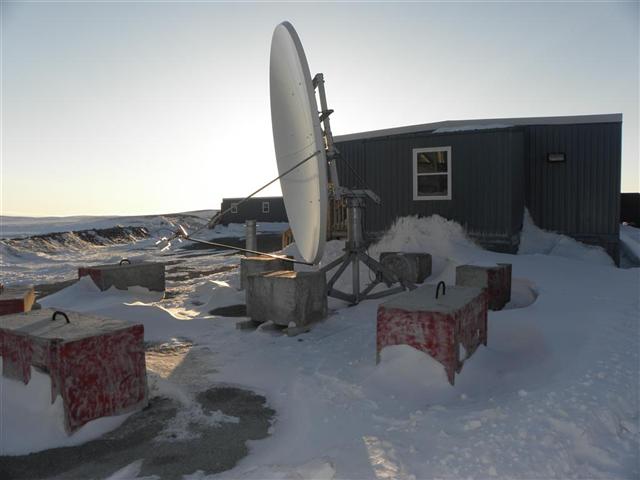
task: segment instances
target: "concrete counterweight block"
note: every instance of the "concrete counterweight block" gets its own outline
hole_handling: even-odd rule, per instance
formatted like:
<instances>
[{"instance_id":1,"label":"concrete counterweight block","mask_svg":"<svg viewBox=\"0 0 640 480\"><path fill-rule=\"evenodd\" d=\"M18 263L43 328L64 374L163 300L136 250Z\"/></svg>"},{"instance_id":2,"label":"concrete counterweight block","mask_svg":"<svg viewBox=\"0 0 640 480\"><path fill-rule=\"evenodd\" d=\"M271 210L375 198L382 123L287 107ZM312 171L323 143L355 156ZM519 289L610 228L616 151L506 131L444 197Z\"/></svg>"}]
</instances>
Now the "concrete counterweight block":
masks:
<instances>
[{"instance_id":1,"label":"concrete counterweight block","mask_svg":"<svg viewBox=\"0 0 640 480\"><path fill-rule=\"evenodd\" d=\"M293 271L294 267L294 263L278 258L263 256L258 256L254 257L241 258L241 290L247 289L247 277L251 275L269 272L280 271Z\"/></svg>"},{"instance_id":2,"label":"concrete counterweight block","mask_svg":"<svg viewBox=\"0 0 640 480\"><path fill-rule=\"evenodd\" d=\"M426 285L412 291L406 292L380 305L377 312L377 357L379 362L380 352L384 347L394 345L408 345L426 353L444 366L450 383L453 385L455 374L461 371L464 361L470 357L481 343L487 345L487 295L482 289L450 286L446 288L446 295L441 293L436 300L436 285Z\"/></svg>"},{"instance_id":3,"label":"concrete counterweight block","mask_svg":"<svg viewBox=\"0 0 640 480\"><path fill-rule=\"evenodd\" d=\"M416 284L421 284L425 279L431 275L432 269L432 258L430 254L426 253L384 252L380 254L380 263L398 276L402 280Z\"/></svg>"},{"instance_id":4,"label":"concrete counterweight block","mask_svg":"<svg viewBox=\"0 0 640 480\"><path fill-rule=\"evenodd\" d=\"M494 311L500 310L510 301L511 295L512 265L505 263L500 263L495 266L460 265L456 269L456 285L463 286L483 288L487 289L488 294L489 308Z\"/></svg>"},{"instance_id":5,"label":"concrete counterweight block","mask_svg":"<svg viewBox=\"0 0 640 480\"><path fill-rule=\"evenodd\" d=\"M71 312L57 312L51 309L43 309L0 317L0 352L3 361L2 375L28 384L31 377L31 366L36 367L48 373L51 379L51 404L60 394L63 403L66 432L71 433L90 421L98 418L122 414L143 408L148 404L148 396L144 344L144 327L140 324Z\"/></svg>"},{"instance_id":6,"label":"concrete counterweight block","mask_svg":"<svg viewBox=\"0 0 640 480\"><path fill-rule=\"evenodd\" d=\"M89 275L101 291L105 291L114 286L118 289L125 290L129 287L136 286L140 286L152 291L165 291L165 267L163 263L151 262L142 262L128 263L124 260L117 264L101 265L89 267L82 267L78 269L78 278Z\"/></svg>"},{"instance_id":7,"label":"concrete counterweight block","mask_svg":"<svg viewBox=\"0 0 640 480\"><path fill-rule=\"evenodd\" d=\"M34 288L30 286L20 287L6 287L4 286L0 288L0 315L5 315L9 314L27 312L31 310L35 302L35 292Z\"/></svg>"},{"instance_id":8,"label":"concrete counterweight block","mask_svg":"<svg viewBox=\"0 0 640 480\"><path fill-rule=\"evenodd\" d=\"M326 281L324 272L316 271L310 272L278 271L248 276L246 294L247 314L253 321L261 323L269 321L281 326L288 326L293 322L296 327L302 327L327 317L327 309Z\"/></svg>"}]
</instances>

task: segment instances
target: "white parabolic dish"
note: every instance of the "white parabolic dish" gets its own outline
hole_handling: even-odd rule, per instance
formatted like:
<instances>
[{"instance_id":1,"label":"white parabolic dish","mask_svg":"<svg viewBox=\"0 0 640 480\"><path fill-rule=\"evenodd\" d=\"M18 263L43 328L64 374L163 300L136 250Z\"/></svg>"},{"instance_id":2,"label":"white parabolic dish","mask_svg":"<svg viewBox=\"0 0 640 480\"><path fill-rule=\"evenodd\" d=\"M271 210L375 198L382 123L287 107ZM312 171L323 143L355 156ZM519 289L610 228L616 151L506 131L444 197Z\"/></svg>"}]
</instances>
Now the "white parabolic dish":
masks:
<instances>
[{"instance_id":1,"label":"white parabolic dish","mask_svg":"<svg viewBox=\"0 0 640 480\"><path fill-rule=\"evenodd\" d=\"M316 99L307 61L299 37L290 22L283 22L276 27L272 39L270 58L270 93L272 124L276 159L280 176L312 154L319 153L279 180L289 221L298 250L305 260L314 264L319 262L323 255L326 239L328 191L327 178L327 165L324 141L321 130Z\"/></svg>"}]
</instances>

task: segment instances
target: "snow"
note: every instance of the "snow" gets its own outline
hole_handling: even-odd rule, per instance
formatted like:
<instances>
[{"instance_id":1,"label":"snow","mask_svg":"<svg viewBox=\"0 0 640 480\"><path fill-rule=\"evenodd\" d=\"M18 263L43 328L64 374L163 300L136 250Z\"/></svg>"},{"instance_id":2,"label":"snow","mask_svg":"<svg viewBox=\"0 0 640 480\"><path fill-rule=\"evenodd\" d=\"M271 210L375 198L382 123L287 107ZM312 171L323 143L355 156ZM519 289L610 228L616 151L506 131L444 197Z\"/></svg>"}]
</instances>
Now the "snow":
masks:
<instances>
[{"instance_id":1,"label":"snow","mask_svg":"<svg viewBox=\"0 0 640 480\"><path fill-rule=\"evenodd\" d=\"M106 480L129 480L133 479L142 480L160 480L158 476L154 475L140 477L139 475L142 468L143 463L144 459L139 459L126 466L109 476Z\"/></svg>"},{"instance_id":2,"label":"snow","mask_svg":"<svg viewBox=\"0 0 640 480\"><path fill-rule=\"evenodd\" d=\"M441 364L426 354L407 345L398 345L384 348L380 354L380 363L370 376L363 381L363 386L368 398L384 399L386 397L403 399L406 405L411 404L413 408L418 409L426 403L430 404L445 403L455 396L454 390L450 386L445 372Z\"/></svg>"},{"instance_id":3,"label":"snow","mask_svg":"<svg viewBox=\"0 0 640 480\"><path fill-rule=\"evenodd\" d=\"M518 254L535 254L537 253L568 258L572 258L602 265L614 265L613 261L603 248L584 244L564 235L559 234L543 230L536 226L528 211L525 209L525 213Z\"/></svg>"},{"instance_id":4,"label":"snow","mask_svg":"<svg viewBox=\"0 0 640 480\"><path fill-rule=\"evenodd\" d=\"M233 423L239 423L239 418L225 415L220 410L209 414L205 414L200 404L190 401L188 408L181 408L178 412L169 422L156 438L156 441L165 441L174 442L193 439L200 434L189 427L192 424L211 426L217 426L224 422Z\"/></svg>"},{"instance_id":5,"label":"snow","mask_svg":"<svg viewBox=\"0 0 640 480\"><path fill-rule=\"evenodd\" d=\"M620 228L620 239L626 249L634 256L637 261L640 261L640 229L639 229L627 224L623 224Z\"/></svg>"},{"instance_id":6,"label":"snow","mask_svg":"<svg viewBox=\"0 0 640 480\"><path fill-rule=\"evenodd\" d=\"M6 378L0 375L0 455L19 455L57 447L78 445L100 436L117 427L129 417L130 413L118 416L97 419L86 424L71 436L67 435L64 426L64 414L62 400L60 396L51 404L51 382L49 376L32 367L30 382L26 385L17 380ZM0 356L0 368L3 360Z\"/></svg>"},{"instance_id":7,"label":"snow","mask_svg":"<svg viewBox=\"0 0 640 480\"><path fill-rule=\"evenodd\" d=\"M300 465L265 465L257 467L253 467L242 472L238 475L234 474L232 478L244 480L331 480L335 478L335 468L329 459L325 458L318 458ZM203 480L210 478L200 472L193 475L183 476L184 480ZM224 473L218 478L226 478Z\"/></svg>"},{"instance_id":8,"label":"snow","mask_svg":"<svg viewBox=\"0 0 640 480\"><path fill-rule=\"evenodd\" d=\"M485 251L468 238L459 224L435 216L402 218L369 252L375 257L381 251L430 252L435 270L427 283L454 282L456 266L463 263L491 264L508 262L513 264L513 298L505 310L489 313L488 347L481 346L466 363L453 386L448 386L442 368L428 356L407 346L388 347L381 352L381 362L376 364L375 337L376 309L381 299L346 308L344 302L330 300L330 316L306 334L291 338L272 329L236 330L236 319L209 315L211 308L243 302L243 292L238 292L238 269L168 284L176 296L163 300L143 289L97 291L89 281L78 282L41 303L145 323L145 338L157 342L189 341L216 354L203 359L215 367L197 378L208 384L233 384L264 394L278 416L267 439L249 442L250 453L232 470L213 476L198 471L184 477L199 480L214 478L567 478L634 478L639 476L639 354L638 349L640 269L617 269L603 251L539 229L527 218L518 256ZM2 421L19 423L29 449L38 449L39 423L50 417L48 395L36 411L16 402L2 409ZM173 252L189 269L239 264L239 255L185 257ZM190 400L183 388L151 371L152 393ZM328 242L322 265L341 254L342 242ZM141 470L135 461L110 478L134 478ZM11 380L3 380L3 396L27 388ZM38 275L38 259L27 262L32 275ZM110 256L122 246L102 249L102 256ZM234 421L214 414L210 421ZM76 441L76 435L55 441ZM3 438L3 448L15 448ZM343 278L348 286L350 278L348 271ZM363 284L369 275L363 268ZM197 409L184 415L199 415ZM295 245L286 250L295 254Z\"/></svg>"}]
</instances>

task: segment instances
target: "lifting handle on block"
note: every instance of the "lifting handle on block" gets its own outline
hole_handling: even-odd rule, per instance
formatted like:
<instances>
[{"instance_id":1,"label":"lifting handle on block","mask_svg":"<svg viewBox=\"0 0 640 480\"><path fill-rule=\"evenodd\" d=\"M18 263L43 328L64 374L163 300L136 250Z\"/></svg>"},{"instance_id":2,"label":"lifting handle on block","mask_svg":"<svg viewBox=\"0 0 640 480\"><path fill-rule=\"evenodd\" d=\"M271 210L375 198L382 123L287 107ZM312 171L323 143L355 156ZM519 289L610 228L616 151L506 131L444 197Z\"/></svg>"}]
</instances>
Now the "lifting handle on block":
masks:
<instances>
[{"instance_id":1,"label":"lifting handle on block","mask_svg":"<svg viewBox=\"0 0 640 480\"><path fill-rule=\"evenodd\" d=\"M71 323L68 317L64 312L60 311L55 311L52 316L52 321L55 321L57 315L62 315L65 319L67 324Z\"/></svg>"},{"instance_id":2,"label":"lifting handle on block","mask_svg":"<svg viewBox=\"0 0 640 480\"><path fill-rule=\"evenodd\" d=\"M127 264L131 264L130 260L126 258L122 259L119 263L119 265L122 265L126 263Z\"/></svg>"},{"instance_id":3,"label":"lifting handle on block","mask_svg":"<svg viewBox=\"0 0 640 480\"><path fill-rule=\"evenodd\" d=\"M438 299L439 295L440 287L442 286L443 291L442 292L443 295L446 295L446 283L445 285L444 281L440 281L437 286L436 290L436 294L435 298Z\"/></svg>"}]
</instances>

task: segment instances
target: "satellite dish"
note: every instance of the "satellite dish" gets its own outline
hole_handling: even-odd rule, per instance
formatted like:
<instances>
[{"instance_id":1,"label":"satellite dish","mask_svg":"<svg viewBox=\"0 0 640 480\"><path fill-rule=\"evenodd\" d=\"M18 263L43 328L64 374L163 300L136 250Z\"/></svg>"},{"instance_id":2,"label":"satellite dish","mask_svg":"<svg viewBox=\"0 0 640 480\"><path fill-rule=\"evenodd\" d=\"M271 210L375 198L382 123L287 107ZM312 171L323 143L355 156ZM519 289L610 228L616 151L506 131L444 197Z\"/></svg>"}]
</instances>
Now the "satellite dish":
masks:
<instances>
[{"instance_id":1,"label":"satellite dish","mask_svg":"<svg viewBox=\"0 0 640 480\"><path fill-rule=\"evenodd\" d=\"M305 54L296 31L289 22L283 22L276 27L272 38L270 58L270 91L272 126L276 158L286 211L297 247L303 258L310 263L318 263L323 256L326 239L328 193L326 153L314 88Z\"/></svg>"}]
</instances>

